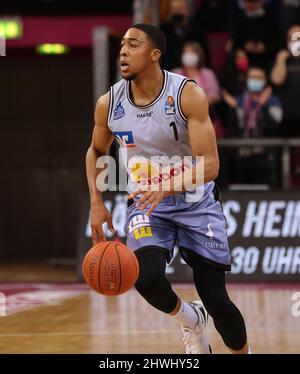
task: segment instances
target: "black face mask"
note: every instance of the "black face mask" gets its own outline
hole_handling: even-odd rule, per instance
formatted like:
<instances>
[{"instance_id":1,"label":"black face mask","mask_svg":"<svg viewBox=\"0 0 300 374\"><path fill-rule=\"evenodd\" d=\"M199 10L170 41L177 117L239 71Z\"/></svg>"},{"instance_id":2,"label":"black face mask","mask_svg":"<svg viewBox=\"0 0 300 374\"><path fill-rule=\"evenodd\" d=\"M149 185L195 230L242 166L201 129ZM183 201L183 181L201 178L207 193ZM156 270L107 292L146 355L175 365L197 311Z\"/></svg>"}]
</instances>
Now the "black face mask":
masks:
<instances>
[{"instance_id":1,"label":"black face mask","mask_svg":"<svg viewBox=\"0 0 300 374\"><path fill-rule=\"evenodd\" d=\"M172 18L173 22L178 23L182 23L184 19L184 15L182 14L173 14Z\"/></svg>"}]
</instances>

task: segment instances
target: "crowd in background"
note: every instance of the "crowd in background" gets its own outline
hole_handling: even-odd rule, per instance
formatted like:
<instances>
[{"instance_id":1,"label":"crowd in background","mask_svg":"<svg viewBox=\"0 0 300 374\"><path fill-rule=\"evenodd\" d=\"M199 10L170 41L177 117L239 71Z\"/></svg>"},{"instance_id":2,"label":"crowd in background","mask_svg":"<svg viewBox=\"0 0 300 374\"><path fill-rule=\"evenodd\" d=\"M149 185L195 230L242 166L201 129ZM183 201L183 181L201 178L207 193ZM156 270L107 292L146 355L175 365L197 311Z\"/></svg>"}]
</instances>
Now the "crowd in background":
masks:
<instances>
[{"instance_id":1,"label":"crowd in background","mask_svg":"<svg viewBox=\"0 0 300 374\"><path fill-rule=\"evenodd\" d=\"M300 135L300 55L300 4L300 0L202 0L198 1L180 0L170 0L169 17L159 26L166 36L168 45L167 52L162 64L164 68L189 77L195 80L207 94L212 121L218 138L226 137L241 138L282 137L296 137ZM221 150L221 185L226 186L233 183L264 184L273 187L277 185L279 157L278 150L259 146L255 147L246 146L230 151ZM221 69L216 69L212 60L212 48L210 44L209 35L223 32L227 35L223 47L226 60ZM299 186L300 168L300 153L296 149L292 156L293 187Z\"/></svg>"}]
</instances>

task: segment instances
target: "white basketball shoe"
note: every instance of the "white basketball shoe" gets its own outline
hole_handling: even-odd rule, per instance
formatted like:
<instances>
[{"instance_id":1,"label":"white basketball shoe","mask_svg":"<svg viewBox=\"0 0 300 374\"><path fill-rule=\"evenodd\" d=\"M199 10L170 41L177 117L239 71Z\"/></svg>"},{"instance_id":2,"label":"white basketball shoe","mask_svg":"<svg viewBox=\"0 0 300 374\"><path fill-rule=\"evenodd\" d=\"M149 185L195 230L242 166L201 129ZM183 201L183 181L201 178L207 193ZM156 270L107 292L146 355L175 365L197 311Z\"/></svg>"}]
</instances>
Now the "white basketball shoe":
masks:
<instances>
[{"instance_id":1,"label":"white basketball shoe","mask_svg":"<svg viewBox=\"0 0 300 374\"><path fill-rule=\"evenodd\" d=\"M208 354L212 353L211 348L208 341L205 330L208 320L208 314L201 302L197 300L189 303L189 304L193 309L197 315L198 320L194 328L191 328L181 325L183 336L183 340L185 347L186 354Z\"/></svg>"}]
</instances>

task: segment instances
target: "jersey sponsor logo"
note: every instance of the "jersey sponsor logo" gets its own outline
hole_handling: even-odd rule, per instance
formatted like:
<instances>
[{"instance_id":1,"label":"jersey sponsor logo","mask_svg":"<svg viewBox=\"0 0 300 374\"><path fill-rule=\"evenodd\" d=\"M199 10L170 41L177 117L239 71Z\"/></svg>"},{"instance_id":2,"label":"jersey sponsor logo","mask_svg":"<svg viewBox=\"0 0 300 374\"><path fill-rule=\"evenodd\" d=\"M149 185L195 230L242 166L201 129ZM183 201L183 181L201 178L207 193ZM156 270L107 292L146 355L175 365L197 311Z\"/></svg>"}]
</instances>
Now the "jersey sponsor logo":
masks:
<instances>
[{"instance_id":1,"label":"jersey sponsor logo","mask_svg":"<svg viewBox=\"0 0 300 374\"><path fill-rule=\"evenodd\" d=\"M121 118L125 115L125 111L120 101L115 108L113 114L113 120L117 120Z\"/></svg>"},{"instance_id":2,"label":"jersey sponsor logo","mask_svg":"<svg viewBox=\"0 0 300 374\"><path fill-rule=\"evenodd\" d=\"M150 186L151 185L157 185L160 183L168 181L189 170L191 170L191 166L187 163L172 164L163 166L162 165L151 160L147 160L146 158L137 156L130 159L128 165L128 172L132 181L132 182Z\"/></svg>"},{"instance_id":3,"label":"jersey sponsor logo","mask_svg":"<svg viewBox=\"0 0 300 374\"><path fill-rule=\"evenodd\" d=\"M133 147L137 146L134 143L133 135L132 131L116 131L118 132L114 132L114 134L115 136L124 147Z\"/></svg>"},{"instance_id":4,"label":"jersey sponsor logo","mask_svg":"<svg viewBox=\"0 0 300 374\"><path fill-rule=\"evenodd\" d=\"M134 235L136 240L146 237L151 237L153 236L151 227L141 227L141 228L134 230Z\"/></svg>"},{"instance_id":5,"label":"jersey sponsor logo","mask_svg":"<svg viewBox=\"0 0 300 374\"><path fill-rule=\"evenodd\" d=\"M129 234L133 232L135 230L142 227L150 227L150 221L149 216L148 216L145 214L137 214L139 215L135 215L131 220L129 224L128 229Z\"/></svg>"},{"instance_id":6,"label":"jersey sponsor logo","mask_svg":"<svg viewBox=\"0 0 300 374\"><path fill-rule=\"evenodd\" d=\"M131 158L128 170L131 178L133 182L138 183L144 181L143 185L147 183L145 181L159 175L159 166L149 160L143 159L139 160L138 156L137 158Z\"/></svg>"},{"instance_id":7,"label":"jersey sponsor logo","mask_svg":"<svg viewBox=\"0 0 300 374\"><path fill-rule=\"evenodd\" d=\"M134 233L134 236L136 240L146 237L152 237L153 235L152 230L150 226L150 220L148 216L144 214L138 214L132 218L129 224L128 229L129 234Z\"/></svg>"},{"instance_id":8,"label":"jersey sponsor logo","mask_svg":"<svg viewBox=\"0 0 300 374\"><path fill-rule=\"evenodd\" d=\"M137 116L137 118L148 118L152 116L153 112L153 111L149 112L143 113L138 113Z\"/></svg>"},{"instance_id":9,"label":"jersey sponsor logo","mask_svg":"<svg viewBox=\"0 0 300 374\"><path fill-rule=\"evenodd\" d=\"M166 100L165 105L165 114L168 115L174 115L176 111L175 110L175 103L173 97L170 95L169 95Z\"/></svg>"},{"instance_id":10,"label":"jersey sponsor logo","mask_svg":"<svg viewBox=\"0 0 300 374\"><path fill-rule=\"evenodd\" d=\"M183 172L187 169L191 168L187 165L183 164L181 165L172 167L169 171L169 169L166 170L162 169L161 172L154 175L148 173L148 178L143 175L140 176L140 178L139 182L143 185L156 185L163 182L164 181L168 181L177 176Z\"/></svg>"},{"instance_id":11,"label":"jersey sponsor logo","mask_svg":"<svg viewBox=\"0 0 300 374\"><path fill-rule=\"evenodd\" d=\"M213 241L205 242L201 241L201 245L206 248L210 250L210 249L223 250L227 250L228 248L227 243L222 243Z\"/></svg>"}]
</instances>

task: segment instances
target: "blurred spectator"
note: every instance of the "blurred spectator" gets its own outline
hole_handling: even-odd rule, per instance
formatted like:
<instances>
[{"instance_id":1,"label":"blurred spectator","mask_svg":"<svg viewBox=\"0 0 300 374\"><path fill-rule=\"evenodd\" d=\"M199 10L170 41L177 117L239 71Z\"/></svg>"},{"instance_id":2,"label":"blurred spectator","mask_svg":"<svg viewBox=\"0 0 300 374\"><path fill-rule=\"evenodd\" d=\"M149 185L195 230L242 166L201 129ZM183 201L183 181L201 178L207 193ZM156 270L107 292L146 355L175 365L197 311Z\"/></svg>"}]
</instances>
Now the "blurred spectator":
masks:
<instances>
[{"instance_id":1,"label":"blurred spectator","mask_svg":"<svg viewBox=\"0 0 300 374\"><path fill-rule=\"evenodd\" d=\"M183 51L181 57L181 67L173 70L175 73L183 75L190 78L194 80L199 84L206 94L208 99L209 105L211 106L217 102L220 98L220 90L218 82L215 73L210 69L205 67L205 57L203 49L197 42L186 42L183 47Z\"/></svg>"},{"instance_id":2,"label":"blurred spectator","mask_svg":"<svg viewBox=\"0 0 300 374\"><path fill-rule=\"evenodd\" d=\"M288 31L288 49L281 50L277 55L276 61L271 74L271 80L274 85L283 104L283 109L284 113L283 118L283 124L281 134L283 136L287 136L291 137L296 135L300 135L300 106L299 104L300 92L300 25L293 25ZM295 33L299 33L298 40L296 37Z\"/></svg>"},{"instance_id":3,"label":"blurred spectator","mask_svg":"<svg viewBox=\"0 0 300 374\"><path fill-rule=\"evenodd\" d=\"M208 67L210 63L210 54L207 39L199 23L195 22L191 19L191 11L189 2L186 0L171 0L170 5L170 14L169 21L163 23L159 26L166 36L167 42L167 50L162 62L162 66L168 70L172 70L180 65L180 57L183 44L187 41L196 41L203 46L205 57Z\"/></svg>"},{"instance_id":4,"label":"blurred spectator","mask_svg":"<svg viewBox=\"0 0 300 374\"><path fill-rule=\"evenodd\" d=\"M195 20L201 24L203 28L206 32L215 32L226 31L227 27L227 20L229 1L231 0L203 0L201 5L196 13Z\"/></svg>"},{"instance_id":5,"label":"blurred spectator","mask_svg":"<svg viewBox=\"0 0 300 374\"><path fill-rule=\"evenodd\" d=\"M220 99L220 89L217 78L214 72L210 69L205 67L205 57L203 49L197 42L186 42L183 47L181 58L181 67L173 70L175 73L183 75L192 79L199 84L199 86L203 89L207 96L210 111L210 115L216 131L217 137L223 137L223 129L222 124L219 118L217 118L216 111L216 105Z\"/></svg>"},{"instance_id":6,"label":"blurred spectator","mask_svg":"<svg viewBox=\"0 0 300 374\"><path fill-rule=\"evenodd\" d=\"M236 104L236 96L237 96L243 93L246 86L246 81L247 73L249 66L249 62L246 54L243 50L239 50L236 52L233 51L230 55L221 75L221 83L222 91L221 89L222 99L223 99L218 107L218 112L222 119L226 119L228 115L229 108L235 108Z\"/></svg>"},{"instance_id":7,"label":"blurred spectator","mask_svg":"<svg viewBox=\"0 0 300 374\"><path fill-rule=\"evenodd\" d=\"M222 95L224 100L227 105L231 106L234 101L234 97L238 95L243 92L246 84L246 79L247 73L249 66L249 61L246 53L242 50L238 50L232 52L229 56L228 60L225 65L221 77Z\"/></svg>"},{"instance_id":8,"label":"blurred spectator","mask_svg":"<svg viewBox=\"0 0 300 374\"><path fill-rule=\"evenodd\" d=\"M228 135L235 137L250 138L271 137L277 135L279 125L282 118L282 111L281 104L278 98L272 95L271 87L267 85L266 72L261 68L257 67L253 67L249 69L247 76L247 87L243 93L236 97L234 106L229 112L227 125ZM272 184L272 173L275 167L275 162L274 155L269 151L260 146L255 147L240 147L236 159L237 183L243 183Z\"/></svg>"},{"instance_id":9,"label":"blurred spectator","mask_svg":"<svg viewBox=\"0 0 300 374\"><path fill-rule=\"evenodd\" d=\"M286 25L285 9L283 3L290 0L262 0L263 5L266 11L272 13L283 29L285 29ZM236 26L237 20L240 15L245 13L245 4L244 0L231 0L230 2L228 22L230 37L233 38L235 34L236 30ZM289 1L295 1L291 0ZM294 0L297 1L299 0Z\"/></svg>"},{"instance_id":10,"label":"blurred spectator","mask_svg":"<svg viewBox=\"0 0 300 374\"><path fill-rule=\"evenodd\" d=\"M286 13L287 23L288 27L289 27L295 24L300 24L300 0L285 0Z\"/></svg>"},{"instance_id":11,"label":"blurred spectator","mask_svg":"<svg viewBox=\"0 0 300 374\"><path fill-rule=\"evenodd\" d=\"M271 74L271 79L282 101L284 113L283 118L283 124L281 128L280 135L286 137L300 136L300 107L299 103L300 91L300 38L300 25L294 25L289 28L288 33L288 49L280 51L277 56L275 64ZM291 159L292 183L295 187L299 187L300 183L300 153L299 148L294 148L292 154ZM299 33L298 38L295 33Z\"/></svg>"},{"instance_id":12,"label":"blurred spectator","mask_svg":"<svg viewBox=\"0 0 300 374\"><path fill-rule=\"evenodd\" d=\"M230 109L236 106L236 96L237 96L243 93L246 86L247 73L249 66L249 62L246 53L242 50L238 50L236 51L231 51L221 74L221 79L220 79L222 90L222 99L221 103L218 107L218 113L222 119L226 121ZM235 160L236 156L235 151L227 148L224 149L220 148L219 152L221 165L219 178L217 182L223 188L227 188L230 181L235 179L234 171L232 167L232 159Z\"/></svg>"},{"instance_id":13,"label":"blurred spectator","mask_svg":"<svg viewBox=\"0 0 300 374\"><path fill-rule=\"evenodd\" d=\"M243 49L246 51L251 64L262 66L266 70L270 68L276 53L281 49L284 44L284 33L282 28L278 23L274 15L264 9L262 0L244 0L245 12L240 14L237 21L236 30L233 41L233 48Z\"/></svg>"}]
</instances>

